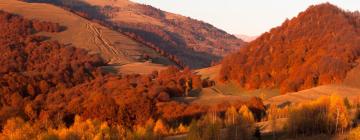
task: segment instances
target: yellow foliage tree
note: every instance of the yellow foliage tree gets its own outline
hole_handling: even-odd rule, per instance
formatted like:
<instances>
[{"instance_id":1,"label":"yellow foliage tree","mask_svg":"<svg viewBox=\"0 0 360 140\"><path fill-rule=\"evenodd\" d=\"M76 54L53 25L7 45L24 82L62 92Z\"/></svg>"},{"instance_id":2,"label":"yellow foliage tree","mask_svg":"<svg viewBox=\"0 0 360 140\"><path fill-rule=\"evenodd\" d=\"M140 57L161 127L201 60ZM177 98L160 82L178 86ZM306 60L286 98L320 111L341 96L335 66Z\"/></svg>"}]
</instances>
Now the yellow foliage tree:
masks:
<instances>
[{"instance_id":1,"label":"yellow foliage tree","mask_svg":"<svg viewBox=\"0 0 360 140\"><path fill-rule=\"evenodd\" d=\"M153 131L157 134L162 135L166 135L168 132L168 128L167 127L161 119L160 119L156 121Z\"/></svg>"},{"instance_id":2,"label":"yellow foliage tree","mask_svg":"<svg viewBox=\"0 0 360 140\"><path fill-rule=\"evenodd\" d=\"M125 136L120 135L120 134L117 128L112 128L105 122L100 122L96 120L88 120L82 121L82 120L78 115L77 117L76 115L74 124L69 128L62 128L54 130L49 130L49 132L55 134L61 139L92 139L96 140L109 139L120 139L124 137Z\"/></svg>"},{"instance_id":3,"label":"yellow foliage tree","mask_svg":"<svg viewBox=\"0 0 360 140\"><path fill-rule=\"evenodd\" d=\"M233 106L232 106L228 108L225 114L225 123L227 126L232 125L234 125L238 120L239 115L235 107Z\"/></svg>"},{"instance_id":4,"label":"yellow foliage tree","mask_svg":"<svg viewBox=\"0 0 360 140\"><path fill-rule=\"evenodd\" d=\"M23 120L24 119L18 118L14 118L7 120L7 121L4 127L1 136L0 134L0 139L5 140L17 140L32 139L36 139L37 136L40 132L40 130L33 127L28 123Z\"/></svg>"},{"instance_id":5,"label":"yellow foliage tree","mask_svg":"<svg viewBox=\"0 0 360 140\"><path fill-rule=\"evenodd\" d=\"M341 131L342 133L343 131L343 130L349 127L350 118L349 117L347 109L342 98L338 96L332 95L330 98L329 115L329 120L335 122L335 128L334 126L335 132Z\"/></svg>"},{"instance_id":6,"label":"yellow foliage tree","mask_svg":"<svg viewBox=\"0 0 360 140\"><path fill-rule=\"evenodd\" d=\"M179 134L184 133L188 132L188 128L181 123L177 129L177 133L181 133Z\"/></svg>"},{"instance_id":7,"label":"yellow foliage tree","mask_svg":"<svg viewBox=\"0 0 360 140\"><path fill-rule=\"evenodd\" d=\"M291 108L287 126L288 126L291 133L295 135L300 134L309 134L326 133L330 134L339 132L349 127L350 121L349 115L346 107L341 97L337 96L333 96L329 97L322 97L314 101L306 102L307 103L302 103Z\"/></svg>"},{"instance_id":8,"label":"yellow foliage tree","mask_svg":"<svg viewBox=\"0 0 360 140\"><path fill-rule=\"evenodd\" d=\"M360 127L356 127L358 128L353 128L355 129L351 130L348 136L348 140L359 140L360 138Z\"/></svg>"},{"instance_id":9,"label":"yellow foliage tree","mask_svg":"<svg viewBox=\"0 0 360 140\"><path fill-rule=\"evenodd\" d=\"M228 108L225 114L226 116L225 120L227 125L226 139L231 140L248 140L252 138L251 134L252 135L254 131L254 121L255 123L254 117L252 113L246 105L244 105L239 109L238 113L234 107L232 107ZM235 123L234 121L235 119Z\"/></svg>"},{"instance_id":10,"label":"yellow foliage tree","mask_svg":"<svg viewBox=\"0 0 360 140\"><path fill-rule=\"evenodd\" d=\"M75 118L74 124L68 128L62 127L56 129L52 128L40 129L41 128L39 124L26 122L20 118L13 118L8 120L4 126L2 133L0 135L0 140L22 140L26 139L49 140L99 140L112 139L123 140L127 139L128 132L122 126L111 127L105 122L100 122L96 120L90 120L90 119L83 121L78 115Z\"/></svg>"},{"instance_id":11,"label":"yellow foliage tree","mask_svg":"<svg viewBox=\"0 0 360 140\"><path fill-rule=\"evenodd\" d=\"M240 119L247 122L251 124L255 122L253 114L246 105L242 105L239 111Z\"/></svg>"}]
</instances>

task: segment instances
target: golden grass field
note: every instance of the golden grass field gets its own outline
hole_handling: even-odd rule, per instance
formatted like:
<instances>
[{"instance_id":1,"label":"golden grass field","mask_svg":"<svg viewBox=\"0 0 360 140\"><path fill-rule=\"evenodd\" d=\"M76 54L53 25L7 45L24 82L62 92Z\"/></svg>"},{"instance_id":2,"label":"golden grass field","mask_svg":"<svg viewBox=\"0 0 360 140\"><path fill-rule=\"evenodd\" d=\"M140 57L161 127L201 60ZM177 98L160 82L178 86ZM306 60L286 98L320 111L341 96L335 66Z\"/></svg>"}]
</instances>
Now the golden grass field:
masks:
<instances>
[{"instance_id":1,"label":"golden grass field","mask_svg":"<svg viewBox=\"0 0 360 140\"><path fill-rule=\"evenodd\" d=\"M66 27L65 31L58 33L41 33L41 35L45 35L51 37L53 40L57 40L67 45L71 45L75 47L86 49L92 53L100 54L109 64L118 65L112 69L118 69L119 71L132 73L136 72L143 73L164 68L164 66L160 65L146 63L142 58L142 54L147 54L152 58L156 58L160 63L170 64L171 62L157 53L153 50L133 40L122 34L88 20L70 12L58 7L49 4L37 3L29 3L13 0L0 0L0 9L4 11L20 15L26 18L54 22ZM145 67L134 68L134 65L139 66L143 66Z\"/></svg>"}]
</instances>

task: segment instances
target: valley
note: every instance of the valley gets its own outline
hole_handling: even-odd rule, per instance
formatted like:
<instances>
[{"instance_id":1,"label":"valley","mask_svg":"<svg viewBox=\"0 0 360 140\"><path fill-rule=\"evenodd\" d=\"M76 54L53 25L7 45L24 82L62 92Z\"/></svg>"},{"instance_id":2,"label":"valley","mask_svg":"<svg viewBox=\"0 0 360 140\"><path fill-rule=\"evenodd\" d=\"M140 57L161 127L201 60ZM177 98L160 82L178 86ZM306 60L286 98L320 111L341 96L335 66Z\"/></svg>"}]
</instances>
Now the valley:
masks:
<instances>
[{"instance_id":1,"label":"valley","mask_svg":"<svg viewBox=\"0 0 360 140\"><path fill-rule=\"evenodd\" d=\"M194 140L309 139L320 139L351 140L360 139L360 64L360 11L348 11L330 3L311 5L295 17L286 20L280 25L257 37L234 36L206 22L177 14L164 11L155 7L126 0L0 0L0 7L0 110L0 139L9 140L37 139L44 140L85 140L89 139L140 140Z\"/></svg>"},{"instance_id":2,"label":"valley","mask_svg":"<svg viewBox=\"0 0 360 140\"><path fill-rule=\"evenodd\" d=\"M152 58L154 62L160 64L164 67L167 65L172 65L172 62L151 49L142 44L137 42L126 36L101 25L88 20L75 14L49 4L29 3L11 0L5 0L0 2L0 8L5 11L21 15L27 18L40 20L51 21L58 23L66 27L66 31L54 34L42 33L38 34L51 37L53 40L57 40L67 45L84 49L89 51L89 53L101 55L109 65L120 65L115 68L120 69L121 65L136 63L146 65L145 62L149 61L144 58L145 54ZM158 70L159 66L154 67L150 67L150 69ZM52 12L47 12L45 11L54 11Z\"/></svg>"}]
</instances>

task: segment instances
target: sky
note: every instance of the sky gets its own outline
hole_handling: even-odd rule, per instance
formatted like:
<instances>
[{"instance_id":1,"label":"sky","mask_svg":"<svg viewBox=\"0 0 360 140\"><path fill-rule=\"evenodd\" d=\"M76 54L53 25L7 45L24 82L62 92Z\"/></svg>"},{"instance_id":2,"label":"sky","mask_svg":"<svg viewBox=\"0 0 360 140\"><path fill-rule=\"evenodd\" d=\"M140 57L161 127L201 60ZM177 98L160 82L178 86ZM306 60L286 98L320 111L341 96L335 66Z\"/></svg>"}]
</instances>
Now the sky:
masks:
<instances>
[{"instance_id":1,"label":"sky","mask_svg":"<svg viewBox=\"0 0 360 140\"><path fill-rule=\"evenodd\" d=\"M329 2L338 6L343 9L353 11L360 10L360 0L289 0L130 0L132 1L153 6L162 10L186 16L207 22L231 34L242 34L252 36L260 35L264 32L268 31L272 28L280 25L287 18L291 19L293 17L297 16L298 13L305 10L308 6L325 2Z\"/></svg>"}]
</instances>

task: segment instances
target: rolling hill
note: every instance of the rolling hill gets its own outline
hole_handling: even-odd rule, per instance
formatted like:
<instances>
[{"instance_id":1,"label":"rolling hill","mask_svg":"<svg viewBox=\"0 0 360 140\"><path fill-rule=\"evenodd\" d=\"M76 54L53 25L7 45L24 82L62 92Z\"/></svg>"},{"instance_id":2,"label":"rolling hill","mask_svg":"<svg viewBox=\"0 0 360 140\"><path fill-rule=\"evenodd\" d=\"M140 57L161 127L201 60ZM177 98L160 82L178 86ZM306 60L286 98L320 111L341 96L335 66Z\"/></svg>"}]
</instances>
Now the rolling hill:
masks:
<instances>
[{"instance_id":1,"label":"rolling hill","mask_svg":"<svg viewBox=\"0 0 360 140\"><path fill-rule=\"evenodd\" d=\"M32 3L10 0L2 0L0 3L0 9L8 12L17 14L30 19L49 21L56 23L58 23L66 28L63 32L53 34L47 33L38 33L47 36L54 40L57 40L67 45L68 45L84 49L102 56L109 65L119 65L114 68L122 70L122 66L128 69L128 64L136 63L150 68L160 68L159 66L151 63L144 63L149 60L147 57L153 58L150 60L154 63L169 65L173 65L174 63L153 50L138 42L122 34L96 23L79 16L61 8L48 4L36 3Z\"/></svg>"},{"instance_id":2,"label":"rolling hill","mask_svg":"<svg viewBox=\"0 0 360 140\"><path fill-rule=\"evenodd\" d=\"M138 124L143 124L149 119L162 114L168 118L183 117L192 113L197 114L202 112L196 111L174 113L167 110L168 104L173 100L172 104L179 105L181 104L176 102L170 97L184 96L189 87L197 89L202 87L202 80L188 69L181 71L175 67L170 67L169 69L144 75L138 75L142 70L139 62L130 64L138 70L137 74L126 75L125 73L118 75L102 72L100 66L110 66L97 54L89 54L89 51L81 48L76 48L70 45L64 44L54 39L57 34L66 33L70 26L68 27L62 24L31 18L25 18L21 16L0 10L0 54L0 63L3 67L0 67L0 127L5 129L8 119L13 118L23 119L30 123L37 123L42 129L53 128L62 125L72 125L76 119L75 115L80 115L85 119L96 119L100 121L105 121L111 125L121 124L122 127L131 129ZM46 9L48 5L40 4L41 8ZM3 133L0 133L0 139L5 139ZM15 139L37 139L35 138L22 138ZM185 82L190 79L193 83ZM158 104L164 104L159 107Z\"/></svg>"},{"instance_id":3,"label":"rolling hill","mask_svg":"<svg viewBox=\"0 0 360 140\"><path fill-rule=\"evenodd\" d=\"M226 57L222 63L220 78L223 81L235 80L243 87L247 89L272 88L280 88L281 93L298 91L322 85L343 83L349 71L358 66L358 62L360 54L360 16L359 12L353 12L345 11L329 3L326 3L318 5L310 6L306 11L302 12L296 17L290 20L286 20L281 26L271 29L269 32L265 33L235 54Z\"/></svg>"},{"instance_id":4,"label":"rolling hill","mask_svg":"<svg viewBox=\"0 0 360 140\"><path fill-rule=\"evenodd\" d=\"M126 140L139 139L300 139L340 139L346 139L353 135L358 137L360 129L356 124L360 118L360 86L359 82L360 74L360 17L358 12L348 12L328 3L312 6L294 18L283 23L244 47L237 53L228 56L218 65L197 70L179 67L190 66L194 68L206 66L209 61L217 60L231 50L235 52L243 42L226 33L200 21L165 12L146 5L142 5L124 0L35 0L42 3L30 3L12 0L1 0L0 6L0 139L122 139ZM164 65L178 65L169 67L166 70ZM288 105L292 103L299 103L299 105ZM326 137L316 137L320 134Z\"/></svg>"},{"instance_id":5,"label":"rolling hill","mask_svg":"<svg viewBox=\"0 0 360 140\"><path fill-rule=\"evenodd\" d=\"M147 5L138 4L127 0L51 0L25 0L31 2L42 2L51 3L62 7L90 19L99 21L103 24L116 30L150 47L184 67L188 66L191 68L201 68L209 66L214 61L218 61L224 56L238 49L247 43L207 23L179 15L163 11Z\"/></svg>"},{"instance_id":6,"label":"rolling hill","mask_svg":"<svg viewBox=\"0 0 360 140\"><path fill-rule=\"evenodd\" d=\"M354 102L358 102L360 99L360 89L342 85L322 85L324 86L320 86L296 92L294 92L283 95L272 97L266 100L265 100L264 104L273 104L281 106L285 106L294 103L294 104L308 101L315 100L323 96L330 96L335 95L339 96L343 98L347 98L349 101Z\"/></svg>"}]
</instances>

